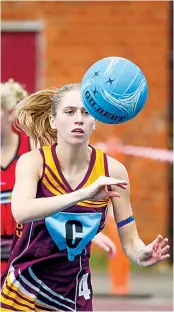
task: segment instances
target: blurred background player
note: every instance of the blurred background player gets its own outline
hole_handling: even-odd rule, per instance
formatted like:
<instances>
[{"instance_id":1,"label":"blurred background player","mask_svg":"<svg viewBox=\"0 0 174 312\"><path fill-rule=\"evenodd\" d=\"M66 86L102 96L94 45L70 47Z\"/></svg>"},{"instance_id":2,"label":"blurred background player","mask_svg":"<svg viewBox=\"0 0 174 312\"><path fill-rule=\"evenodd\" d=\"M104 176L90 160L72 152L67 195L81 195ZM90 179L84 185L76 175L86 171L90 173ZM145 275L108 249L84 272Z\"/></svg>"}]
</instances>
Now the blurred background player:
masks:
<instances>
[{"instance_id":1,"label":"blurred background player","mask_svg":"<svg viewBox=\"0 0 174 312\"><path fill-rule=\"evenodd\" d=\"M10 79L9 81L0 84L1 102L1 151L0 149L1 157L1 273L5 271L10 253L12 240L15 229L16 223L12 215L11 210L11 193L14 185L15 177L15 169L18 158L24 153L28 152L31 148L30 140L29 139L24 132L15 130L12 125L11 118L11 113L18 102L22 100L27 96L27 92L21 84Z\"/></svg>"}]
</instances>

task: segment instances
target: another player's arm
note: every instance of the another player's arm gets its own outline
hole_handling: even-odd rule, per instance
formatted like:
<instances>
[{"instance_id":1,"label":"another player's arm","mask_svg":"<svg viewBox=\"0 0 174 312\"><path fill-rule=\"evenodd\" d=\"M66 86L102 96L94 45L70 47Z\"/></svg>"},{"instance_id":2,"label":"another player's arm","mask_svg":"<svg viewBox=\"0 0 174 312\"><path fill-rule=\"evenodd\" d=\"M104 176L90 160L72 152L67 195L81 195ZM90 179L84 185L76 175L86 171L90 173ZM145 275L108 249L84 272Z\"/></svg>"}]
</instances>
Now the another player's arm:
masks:
<instances>
[{"instance_id":1,"label":"another player's arm","mask_svg":"<svg viewBox=\"0 0 174 312\"><path fill-rule=\"evenodd\" d=\"M67 194L45 198L36 198L37 188L38 182L41 178L43 167L43 161L40 153L38 150L34 150L21 156L18 161L16 168L16 180L12 195L12 212L15 219L18 223L25 223L33 221L42 219L60 211L62 211L76 203L83 200L87 198L87 190L83 189Z\"/></svg>"},{"instance_id":2,"label":"another player's arm","mask_svg":"<svg viewBox=\"0 0 174 312\"><path fill-rule=\"evenodd\" d=\"M138 233L135 221L133 217L133 213L130 201L130 184L129 182L126 190L123 190L112 185L112 189L117 191L121 194L120 198L113 197L112 200L114 215L118 228L118 230L122 245L123 249L128 257L129 257L131 261L136 262L134 263L139 264L139 254L142 249L144 249L145 245L138 235ZM108 163L110 175L113 178L129 181L128 173L125 167L121 163L110 157L108 157Z\"/></svg>"}]
</instances>

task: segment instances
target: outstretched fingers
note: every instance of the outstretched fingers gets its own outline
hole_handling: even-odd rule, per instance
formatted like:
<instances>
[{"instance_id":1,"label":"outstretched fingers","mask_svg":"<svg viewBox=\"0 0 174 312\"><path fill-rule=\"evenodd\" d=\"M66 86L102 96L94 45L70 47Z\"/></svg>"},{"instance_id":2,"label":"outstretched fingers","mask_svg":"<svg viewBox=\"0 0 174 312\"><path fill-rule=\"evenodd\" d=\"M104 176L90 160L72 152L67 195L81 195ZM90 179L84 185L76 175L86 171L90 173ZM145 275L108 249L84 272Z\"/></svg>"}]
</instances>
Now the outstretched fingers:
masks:
<instances>
[{"instance_id":1,"label":"outstretched fingers","mask_svg":"<svg viewBox=\"0 0 174 312\"><path fill-rule=\"evenodd\" d=\"M100 177L99 181L97 182L102 186L107 185L109 186L110 185L122 187L127 187L128 183L126 180L118 180L114 178L108 177Z\"/></svg>"},{"instance_id":2,"label":"outstretched fingers","mask_svg":"<svg viewBox=\"0 0 174 312\"><path fill-rule=\"evenodd\" d=\"M161 255L160 260L161 261L165 260L170 258L170 254L165 254L167 255Z\"/></svg>"},{"instance_id":3,"label":"outstretched fingers","mask_svg":"<svg viewBox=\"0 0 174 312\"><path fill-rule=\"evenodd\" d=\"M122 182L124 183L120 183L116 184L116 186L122 188L123 189L127 189L127 187L128 183L126 182Z\"/></svg>"},{"instance_id":4,"label":"outstretched fingers","mask_svg":"<svg viewBox=\"0 0 174 312\"><path fill-rule=\"evenodd\" d=\"M160 245L163 240L162 236L160 235L158 235L156 239L149 245L152 246L153 251L157 251Z\"/></svg>"},{"instance_id":5,"label":"outstretched fingers","mask_svg":"<svg viewBox=\"0 0 174 312\"><path fill-rule=\"evenodd\" d=\"M159 243L156 243L156 250L154 250L158 253L162 253L161 252L168 244L168 238L163 239L163 237Z\"/></svg>"},{"instance_id":6,"label":"outstretched fingers","mask_svg":"<svg viewBox=\"0 0 174 312\"><path fill-rule=\"evenodd\" d=\"M161 246L160 246L162 250L168 243L168 238L167 238L163 239L163 241L161 242Z\"/></svg>"},{"instance_id":7,"label":"outstretched fingers","mask_svg":"<svg viewBox=\"0 0 174 312\"><path fill-rule=\"evenodd\" d=\"M164 247L161 251L161 255L167 255L170 249L170 246L168 245Z\"/></svg>"}]
</instances>

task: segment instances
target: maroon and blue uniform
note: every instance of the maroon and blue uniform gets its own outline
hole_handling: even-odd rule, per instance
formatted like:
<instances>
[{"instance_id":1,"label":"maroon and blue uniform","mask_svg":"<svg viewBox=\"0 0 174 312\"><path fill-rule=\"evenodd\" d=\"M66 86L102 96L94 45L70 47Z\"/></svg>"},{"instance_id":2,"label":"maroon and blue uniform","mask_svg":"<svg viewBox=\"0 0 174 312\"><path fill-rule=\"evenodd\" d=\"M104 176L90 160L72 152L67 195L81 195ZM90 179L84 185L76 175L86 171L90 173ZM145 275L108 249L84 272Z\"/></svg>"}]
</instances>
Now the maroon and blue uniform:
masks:
<instances>
[{"instance_id":1,"label":"maroon and blue uniform","mask_svg":"<svg viewBox=\"0 0 174 312\"><path fill-rule=\"evenodd\" d=\"M1 307L2 311L37 311L41 310L54 311L92 311L92 289L89 265L90 251L90 245L93 238L104 226L106 218L108 199L96 201L86 200L70 207L63 211L55 214L42 220L23 224L17 224L15 237L13 243L14 247L9 260L8 267L4 281L1 296ZM74 191L69 184L62 173L59 161L56 152L56 144L49 146L40 149L44 164L43 173L37 188L37 198L56 196ZM92 147L91 160L85 176L83 180L75 190L86 187L95 181L99 176L103 175L108 176L107 156L100 150Z\"/></svg>"}]
</instances>

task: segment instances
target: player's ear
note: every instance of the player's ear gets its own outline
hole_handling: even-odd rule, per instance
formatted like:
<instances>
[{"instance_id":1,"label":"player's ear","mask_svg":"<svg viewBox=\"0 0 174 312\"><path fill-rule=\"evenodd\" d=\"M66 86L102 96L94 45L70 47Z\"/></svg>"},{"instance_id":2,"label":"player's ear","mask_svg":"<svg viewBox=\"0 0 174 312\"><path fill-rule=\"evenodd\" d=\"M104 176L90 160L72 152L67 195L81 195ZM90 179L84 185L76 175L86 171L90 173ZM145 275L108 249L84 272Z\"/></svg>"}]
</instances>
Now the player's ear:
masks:
<instances>
[{"instance_id":1,"label":"player's ear","mask_svg":"<svg viewBox=\"0 0 174 312\"><path fill-rule=\"evenodd\" d=\"M52 129L56 129L56 122L54 116L50 115L49 115L49 119L50 125Z\"/></svg>"}]
</instances>

